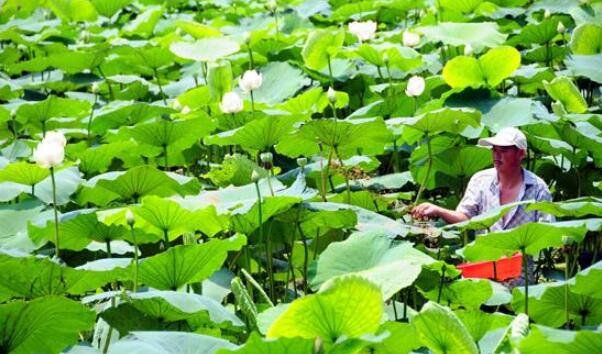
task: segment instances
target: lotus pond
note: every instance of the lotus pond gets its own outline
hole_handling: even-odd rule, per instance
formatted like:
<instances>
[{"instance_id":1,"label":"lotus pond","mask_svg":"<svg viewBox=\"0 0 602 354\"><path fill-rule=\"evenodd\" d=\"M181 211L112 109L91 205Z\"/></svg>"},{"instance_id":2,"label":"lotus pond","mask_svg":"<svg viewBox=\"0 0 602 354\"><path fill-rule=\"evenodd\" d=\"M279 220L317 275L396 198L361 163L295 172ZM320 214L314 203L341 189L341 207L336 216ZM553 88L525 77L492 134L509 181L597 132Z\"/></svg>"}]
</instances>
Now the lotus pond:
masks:
<instances>
[{"instance_id":1,"label":"lotus pond","mask_svg":"<svg viewBox=\"0 0 602 354\"><path fill-rule=\"evenodd\" d=\"M220 0L0 0L0 353L547 353L602 353L602 263L600 259L602 221L602 2L594 0L387 0L365 1L322 0L256 1ZM555 201L509 204L460 224L413 220L408 211L421 200L454 209L474 173L492 166L491 152L475 142L511 125L525 132L529 146L524 165L546 181ZM520 252L534 257L536 283L511 289L489 278L462 278L460 263L494 261ZM476 236L474 230L486 230L512 209L520 207L556 215L554 223L528 223L511 230Z\"/></svg>"}]
</instances>

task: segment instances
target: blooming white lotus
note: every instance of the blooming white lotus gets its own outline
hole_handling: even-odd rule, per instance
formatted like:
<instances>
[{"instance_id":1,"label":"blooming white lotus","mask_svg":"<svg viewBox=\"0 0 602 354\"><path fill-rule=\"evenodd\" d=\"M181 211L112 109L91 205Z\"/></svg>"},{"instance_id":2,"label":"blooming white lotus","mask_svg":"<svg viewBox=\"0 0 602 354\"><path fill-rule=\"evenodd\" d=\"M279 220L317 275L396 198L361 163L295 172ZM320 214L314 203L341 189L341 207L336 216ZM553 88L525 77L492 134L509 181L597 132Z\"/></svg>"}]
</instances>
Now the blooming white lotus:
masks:
<instances>
[{"instance_id":1,"label":"blooming white lotus","mask_svg":"<svg viewBox=\"0 0 602 354\"><path fill-rule=\"evenodd\" d=\"M51 132L47 132L42 141L44 143L54 143L59 145L63 147L66 146L67 141L63 133L62 133L58 131L49 131Z\"/></svg>"},{"instance_id":2,"label":"blooming white lotus","mask_svg":"<svg viewBox=\"0 0 602 354\"><path fill-rule=\"evenodd\" d=\"M33 158L36 163L42 167L47 168L52 168L61 164L64 160L64 146L56 143L48 142L44 142L39 143L33 153Z\"/></svg>"},{"instance_id":3,"label":"blooming white lotus","mask_svg":"<svg viewBox=\"0 0 602 354\"><path fill-rule=\"evenodd\" d=\"M257 72L258 71L252 70L247 70L243 75L239 82L239 85L243 92L248 93L252 91L256 90L260 88L262 84L262 75Z\"/></svg>"},{"instance_id":4,"label":"blooming white lotus","mask_svg":"<svg viewBox=\"0 0 602 354\"><path fill-rule=\"evenodd\" d=\"M420 35L418 34L407 31L403 31L402 37L403 45L409 47L413 47L417 46L420 42Z\"/></svg>"},{"instance_id":5,"label":"blooming white lotus","mask_svg":"<svg viewBox=\"0 0 602 354\"><path fill-rule=\"evenodd\" d=\"M376 22L369 20L370 21L360 22L356 21L349 23L348 27L350 32L356 36L357 36L360 41L364 41L369 40L375 37L376 30L377 26Z\"/></svg>"},{"instance_id":6,"label":"blooming white lotus","mask_svg":"<svg viewBox=\"0 0 602 354\"><path fill-rule=\"evenodd\" d=\"M231 91L224 94L224 95L220 104L220 108L223 113L237 113L243 110L243 101L235 92Z\"/></svg>"},{"instance_id":7,"label":"blooming white lotus","mask_svg":"<svg viewBox=\"0 0 602 354\"><path fill-rule=\"evenodd\" d=\"M425 79L419 76L412 76L409 80L405 91L406 95L413 97L415 97L419 96L424 92L425 88Z\"/></svg>"}]
</instances>

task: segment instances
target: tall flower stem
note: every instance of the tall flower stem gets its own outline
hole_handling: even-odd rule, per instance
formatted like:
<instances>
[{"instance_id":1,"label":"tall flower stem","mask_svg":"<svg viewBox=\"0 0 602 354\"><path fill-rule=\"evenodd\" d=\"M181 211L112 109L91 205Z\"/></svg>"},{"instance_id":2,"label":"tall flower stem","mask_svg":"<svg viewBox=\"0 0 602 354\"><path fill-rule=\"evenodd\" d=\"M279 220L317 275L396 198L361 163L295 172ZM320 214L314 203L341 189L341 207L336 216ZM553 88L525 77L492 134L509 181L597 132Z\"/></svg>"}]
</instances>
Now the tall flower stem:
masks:
<instances>
[{"instance_id":1,"label":"tall flower stem","mask_svg":"<svg viewBox=\"0 0 602 354\"><path fill-rule=\"evenodd\" d=\"M329 77L330 87L334 87L333 78L331 63L331 59L329 53L327 56L328 69L329 73Z\"/></svg>"},{"instance_id":2,"label":"tall flower stem","mask_svg":"<svg viewBox=\"0 0 602 354\"><path fill-rule=\"evenodd\" d=\"M520 249L520 250L522 254L523 272L524 279L525 301L525 309L524 313L528 316L528 285L529 281L528 276L528 272L527 257L524 246L523 245Z\"/></svg>"},{"instance_id":3,"label":"tall flower stem","mask_svg":"<svg viewBox=\"0 0 602 354\"><path fill-rule=\"evenodd\" d=\"M254 101L254 97L253 90L250 91L251 104L251 108L252 118L255 118L255 112Z\"/></svg>"},{"instance_id":4,"label":"tall flower stem","mask_svg":"<svg viewBox=\"0 0 602 354\"><path fill-rule=\"evenodd\" d=\"M346 191L347 201L346 199L347 204L351 204L351 195L349 179L348 173L344 172L345 181L346 187ZM336 154L340 165L341 165L341 169L344 170L345 166L336 146L335 145L334 150Z\"/></svg>"},{"instance_id":5,"label":"tall flower stem","mask_svg":"<svg viewBox=\"0 0 602 354\"><path fill-rule=\"evenodd\" d=\"M59 227L58 214L56 198L56 185L54 171L54 167L51 167L50 170L52 186L52 190L53 206L54 213L55 235L55 254L56 258L60 258L59 245Z\"/></svg>"},{"instance_id":6,"label":"tall flower stem","mask_svg":"<svg viewBox=\"0 0 602 354\"><path fill-rule=\"evenodd\" d=\"M414 205L420 200L426 184L430 175L431 170L432 166L432 151L430 138L427 132L426 138L428 153L427 170L423 180L420 186L414 202Z\"/></svg>"},{"instance_id":7,"label":"tall flower stem","mask_svg":"<svg viewBox=\"0 0 602 354\"><path fill-rule=\"evenodd\" d=\"M139 260L138 256L139 250L133 226L131 224L130 229L132 240L134 244L134 275L133 292L137 292L138 287L139 265Z\"/></svg>"},{"instance_id":8,"label":"tall flower stem","mask_svg":"<svg viewBox=\"0 0 602 354\"><path fill-rule=\"evenodd\" d=\"M260 240L264 242L265 252L266 261L270 294L270 300L273 302L275 298L274 283L271 252L270 253L271 246L269 237L264 237L263 221L262 208L262 199L260 190L258 182L255 182L255 185L258 203L258 216L259 228Z\"/></svg>"},{"instance_id":9,"label":"tall flower stem","mask_svg":"<svg viewBox=\"0 0 602 354\"><path fill-rule=\"evenodd\" d=\"M570 329L569 306L569 285L568 281L569 277L569 267L570 253L568 252L564 252L565 266L565 272L564 301L565 317L565 321L566 321L565 325L567 329Z\"/></svg>"},{"instance_id":10,"label":"tall flower stem","mask_svg":"<svg viewBox=\"0 0 602 354\"><path fill-rule=\"evenodd\" d=\"M445 264L443 264L442 269L442 271L440 279L438 291L437 301L438 305L440 303L443 287L445 276L446 267Z\"/></svg>"},{"instance_id":11,"label":"tall flower stem","mask_svg":"<svg viewBox=\"0 0 602 354\"><path fill-rule=\"evenodd\" d=\"M160 93L161 93L164 104L167 105L166 96L163 90L159 76L156 68L153 68L154 75L158 85Z\"/></svg>"},{"instance_id":12,"label":"tall flower stem","mask_svg":"<svg viewBox=\"0 0 602 354\"><path fill-rule=\"evenodd\" d=\"M96 93L95 92L94 101L92 105L91 112L88 122L87 127L87 137L88 145L91 145L91 125L94 115L95 111L95 107L97 103L98 99L98 94Z\"/></svg>"}]
</instances>

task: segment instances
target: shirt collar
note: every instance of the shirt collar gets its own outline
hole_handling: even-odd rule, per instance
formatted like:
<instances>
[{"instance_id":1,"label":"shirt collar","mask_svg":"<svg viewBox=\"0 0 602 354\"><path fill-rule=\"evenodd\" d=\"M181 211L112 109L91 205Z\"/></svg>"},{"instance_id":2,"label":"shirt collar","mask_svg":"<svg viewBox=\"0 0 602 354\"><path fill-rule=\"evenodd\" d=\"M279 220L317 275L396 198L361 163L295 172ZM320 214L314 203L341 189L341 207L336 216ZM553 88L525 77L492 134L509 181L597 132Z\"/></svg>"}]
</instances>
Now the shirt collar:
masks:
<instances>
[{"instance_id":1,"label":"shirt collar","mask_svg":"<svg viewBox=\"0 0 602 354\"><path fill-rule=\"evenodd\" d=\"M530 186L536 185L537 182L535 178L534 174L524 168L522 168L523 178L524 187L525 189L529 187ZM495 193L499 193L499 181L498 176L496 171L494 169L493 178L493 182L490 187L491 191Z\"/></svg>"}]
</instances>

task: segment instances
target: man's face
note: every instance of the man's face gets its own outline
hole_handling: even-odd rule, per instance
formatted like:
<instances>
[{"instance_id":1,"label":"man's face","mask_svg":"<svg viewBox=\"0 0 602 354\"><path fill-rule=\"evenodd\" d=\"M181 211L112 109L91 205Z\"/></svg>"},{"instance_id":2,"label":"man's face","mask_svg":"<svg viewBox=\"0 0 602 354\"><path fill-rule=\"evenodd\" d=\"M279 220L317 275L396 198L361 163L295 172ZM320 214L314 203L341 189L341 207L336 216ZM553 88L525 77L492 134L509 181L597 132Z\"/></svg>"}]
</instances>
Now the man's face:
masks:
<instances>
[{"instance_id":1,"label":"man's face","mask_svg":"<svg viewBox=\"0 0 602 354\"><path fill-rule=\"evenodd\" d=\"M495 167L498 172L505 171L514 171L520 168L522 160L525 155L525 151L514 146L493 146L492 153L493 151L493 162Z\"/></svg>"}]
</instances>

